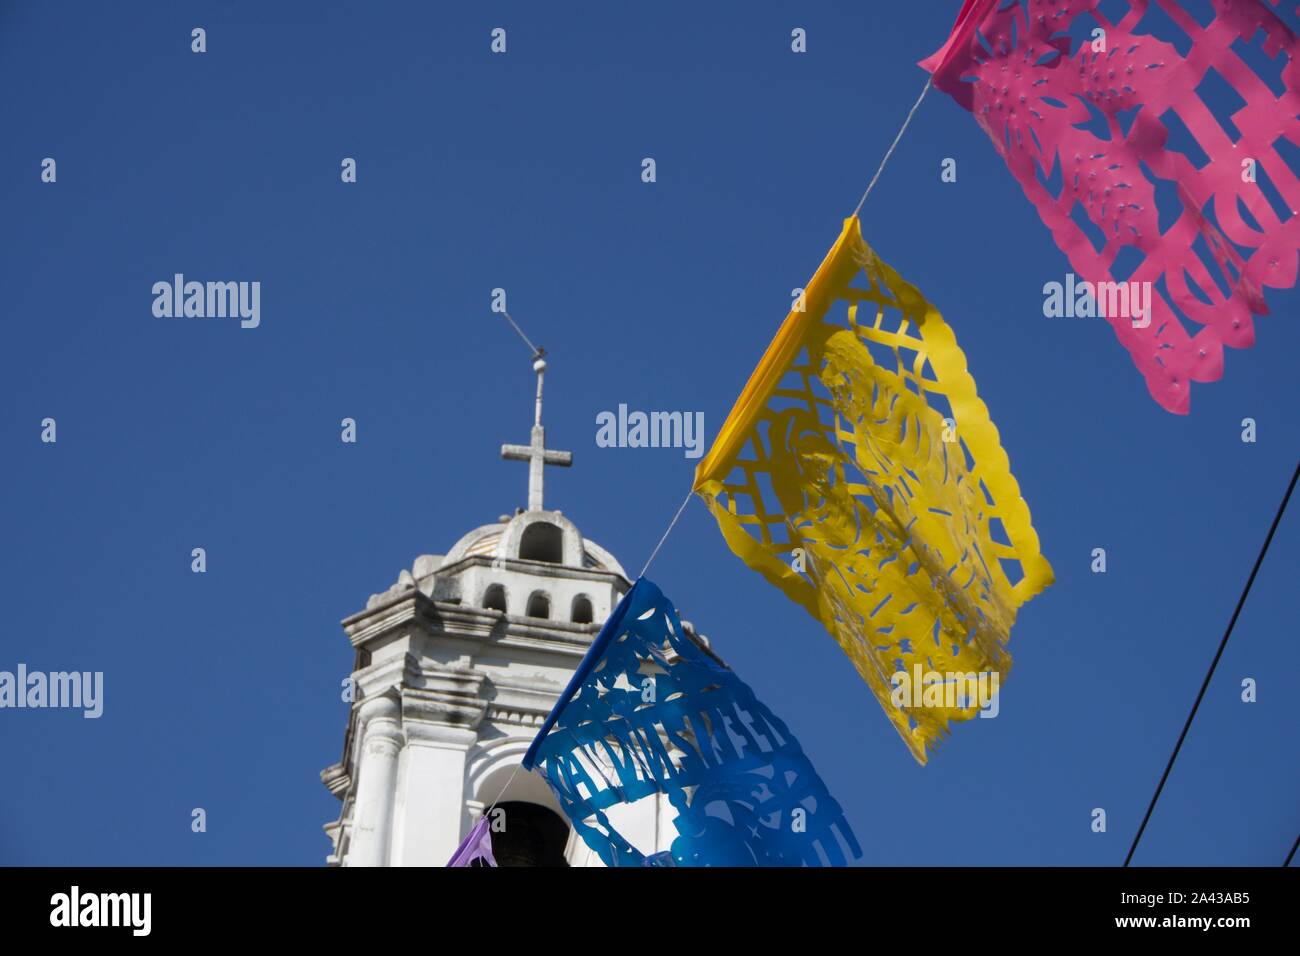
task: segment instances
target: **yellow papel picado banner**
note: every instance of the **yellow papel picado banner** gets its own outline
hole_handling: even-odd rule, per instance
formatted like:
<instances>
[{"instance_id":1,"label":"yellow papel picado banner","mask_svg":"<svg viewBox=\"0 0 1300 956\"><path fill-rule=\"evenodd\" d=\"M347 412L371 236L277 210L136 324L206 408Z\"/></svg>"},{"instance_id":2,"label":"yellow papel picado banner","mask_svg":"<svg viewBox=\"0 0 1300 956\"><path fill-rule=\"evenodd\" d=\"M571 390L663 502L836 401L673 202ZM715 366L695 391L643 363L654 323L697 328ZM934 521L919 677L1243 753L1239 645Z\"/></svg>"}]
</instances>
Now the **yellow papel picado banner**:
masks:
<instances>
[{"instance_id":1,"label":"yellow papel picado banner","mask_svg":"<svg viewBox=\"0 0 1300 956\"><path fill-rule=\"evenodd\" d=\"M864 242L856 216L845 221L842 232L776 335L696 471L694 488L706 501L732 551L820 621L849 656L920 763L955 721L971 719L982 707L970 678L988 678L996 690L1012 665L1007 646L1018 608L1053 581L1007 458L951 329L937 310Z\"/></svg>"}]
</instances>

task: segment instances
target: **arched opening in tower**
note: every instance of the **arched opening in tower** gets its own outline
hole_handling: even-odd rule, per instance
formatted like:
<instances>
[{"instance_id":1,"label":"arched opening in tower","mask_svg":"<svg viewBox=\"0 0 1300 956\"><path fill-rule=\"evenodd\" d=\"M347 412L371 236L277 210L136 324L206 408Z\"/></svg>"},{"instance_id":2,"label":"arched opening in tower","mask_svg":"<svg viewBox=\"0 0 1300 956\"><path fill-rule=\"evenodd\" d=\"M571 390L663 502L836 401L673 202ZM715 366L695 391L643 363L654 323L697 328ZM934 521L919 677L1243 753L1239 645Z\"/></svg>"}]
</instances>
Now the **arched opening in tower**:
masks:
<instances>
[{"instance_id":1,"label":"arched opening in tower","mask_svg":"<svg viewBox=\"0 0 1300 956\"><path fill-rule=\"evenodd\" d=\"M504 613L506 610L506 596L504 587L500 584L492 584L486 590L483 597L482 605L485 609L496 610Z\"/></svg>"},{"instance_id":2,"label":"arched opening in tower","mask_svg":"<svg viewBox=\"0 0 1300 956\"><path fill-rule=\"evenodd\" d=\"M589 624L593 622L593 607L589 598L585 595L578 595L573 599L571 619L573 623L585 624Z\"/></svg>"},{"instance_id":3,"label":"arched opening in tower","mask_svg":"<svg viewBox=\"0 0 1300 956\"><path fill-rule=\"evenodd\" d=\"M564 854L569 837L569 827L566 821L548 808L528 802L510 801L497 804L492 814L493 822L491 833L493 854L498 866L534 867L569 866Z\"/></svg>"},{"instance_id":4,"label":"arched opening in tower","mask_svg":"<svg viewBox=\"0 0 1300 956\"><path fill-rule=\"evenodd\" d=\"M519 559L532 560L559 564L563 563L563 532L558 526L545 522L535 522L524 529L520 540Z\"/></svg>"},{"instance_id":5,"label":"arched opening in tower","mask_svg":"<svg viewBox=\"0 0 1300 956\"><path fill-rule=\"evenodd\" d=\"M546 593L538 591L533 593L530 597L528 601L526 613L528 617L543 619L548 619L550 616L550 599Z\"/></svg>"}]
</instances>

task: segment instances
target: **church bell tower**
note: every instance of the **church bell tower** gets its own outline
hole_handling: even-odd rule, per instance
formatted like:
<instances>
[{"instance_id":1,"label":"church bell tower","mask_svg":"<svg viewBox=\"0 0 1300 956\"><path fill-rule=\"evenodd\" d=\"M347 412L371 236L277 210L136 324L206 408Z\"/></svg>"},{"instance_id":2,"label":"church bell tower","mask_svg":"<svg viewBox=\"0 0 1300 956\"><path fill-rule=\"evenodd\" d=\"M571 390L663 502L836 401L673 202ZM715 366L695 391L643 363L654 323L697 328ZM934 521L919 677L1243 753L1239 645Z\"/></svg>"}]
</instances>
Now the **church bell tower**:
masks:
<instances>
[{"instance_id":1,"label":"church bell tower","mask_svg":"<svg viewBox=\"0 0 1300 956\"><path fill-rule=\"evenodd\" d=\"M631 584L623 568L608 551L582 536L573 521L544 503L544 469L572 465L572 453L547 449L542 421L543 353L535 349L536 397L530 444L502 446L502 457L529 463L528 508L466 533L443 555L421 554L388 590L371 596L362 610L341 622L354 651L353 701L344 738L342 760L322 772L322 782L341 802L340 817L324 827L333 845L326 863L337 866L443 866L471 827L494 802L493 851L500 865L601 865L572 830L546 784L535 774L518 770L523 755L609 613ZM641 846L667 850L667 801L643 801L619 826Z\"/></svg>"}]
</instances>

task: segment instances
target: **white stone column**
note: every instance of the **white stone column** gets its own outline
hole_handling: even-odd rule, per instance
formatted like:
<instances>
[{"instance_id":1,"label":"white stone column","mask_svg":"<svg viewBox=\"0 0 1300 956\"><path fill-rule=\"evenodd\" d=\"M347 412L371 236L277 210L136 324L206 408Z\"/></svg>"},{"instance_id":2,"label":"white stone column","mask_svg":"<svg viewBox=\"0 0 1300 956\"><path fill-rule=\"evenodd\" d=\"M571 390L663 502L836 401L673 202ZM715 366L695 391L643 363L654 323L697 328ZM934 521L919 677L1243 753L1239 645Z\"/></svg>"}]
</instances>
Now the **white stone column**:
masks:
<instances>
[{"instance_id":1,"label":"white stone column","mask_svg":"<svg viewBox=\"0 0 1300 956\"><path fill-rule=\"evenodd\" d=\"M391 863L395 866L445 866L467 830L466 781L467 753L477 740L476 732L465 727L408 720L404 725L406 733L404 781L397 809L397 819Z\"/></svg>"},{"instance_id":2,"label":"white stone column","mask_svg":"<svg viewBox=\"0 0 1300 956\"><path fill-rule=\"evenodd\" d=\"M360 709L358 719L363 728L358 771L357 793L354 809L354 822L347 866L384 866L388 864L397 776L398 759L403 741L398 703L389 697L379 697L364 703Z\"/></svg>"}]
</instances>

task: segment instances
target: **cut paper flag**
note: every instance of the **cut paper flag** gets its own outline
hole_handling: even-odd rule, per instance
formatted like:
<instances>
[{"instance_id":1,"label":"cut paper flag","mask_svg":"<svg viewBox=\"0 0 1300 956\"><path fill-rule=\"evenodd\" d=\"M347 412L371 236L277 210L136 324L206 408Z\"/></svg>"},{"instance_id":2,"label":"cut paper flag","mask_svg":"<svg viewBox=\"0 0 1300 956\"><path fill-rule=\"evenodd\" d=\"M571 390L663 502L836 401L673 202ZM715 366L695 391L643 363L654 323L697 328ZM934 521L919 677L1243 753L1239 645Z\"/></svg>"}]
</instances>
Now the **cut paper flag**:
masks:
<instances>
[{"instance_id":1,"label":"cut paper flag","mask_svg":"<svg viewBox=\"0 0 1300 956\"><path fill-rule=\"evenodd\" d=\"M1255 343L1252 316L1268 314L1262 289L1294 286L1300 245L1300 182L1282 156L1300 154L1300 81L1296 36L1261 0L1029 0L966 0L950 37L940 50L923 62L935 85L973 113L1081 280L1091 285L1092 301L1083 312L1106 318L1160 405L1173 413L1189 412L1191 383L1217 380L1223 374L1224 346L1243 349Z\"/></svg>"},{"instance_id":2,"label":"cut paper flag","mask_svg":"<svg viewBox=\"0 0 1300 956\"><path fill-rule=\"evenodd\" d=\"M1002 682L1012 662L1006 647L1017 610L1053 579L1005 453L951 330L935 308L865 244L855 216L845 221L843 231L765 353L695 474L695 489L709 505L731 550L824 625L854 663L919 763L954 722L975 716Z\"/></svg>"},{"instance_id":3,"label":"cut paper flag","mask_svg":"<svg viewBox=\"0 0 1300 956\"><path fill-rule=\"evenodd\" d=\"M839 866L860 855L860 849L840 809L789 730L723 662L683 628L675 610L655 585L643 578L636 582L610 616L524 757L523 767L540 771L584 842L608 866ZM633 844L626 833L654 833L654 815L665 799L676 815L672 821L676 834L667 850Z\"/></svg>"},{"instance_id":4,"label":"cut paper flag","mask_svg":"<svg viewBox=\"0 0 1300 956\"><path fill-rule=\"evenodd\" d=\"M471 867L478 861L483 861L480 865L493 867L497 866L493 853L490 829L490 821L485 813L457 848L446 867Z\"/></svg>"}]
</instances>

